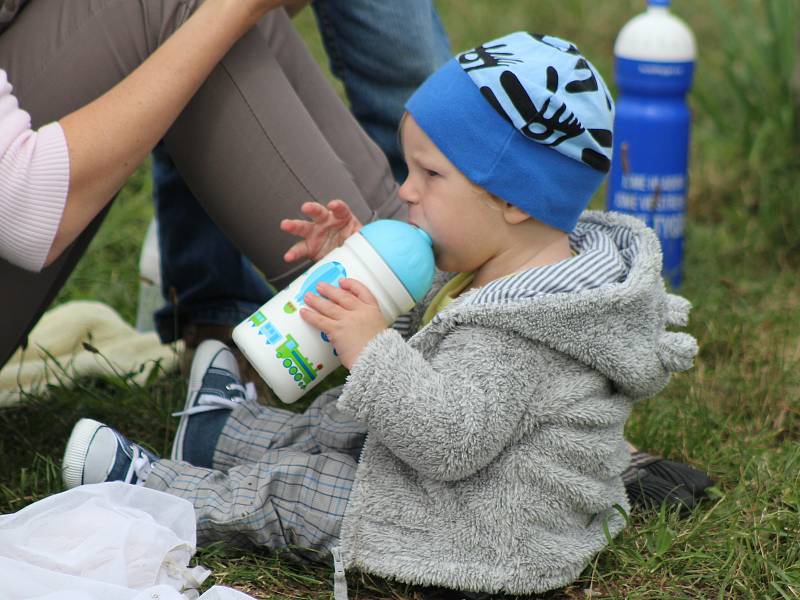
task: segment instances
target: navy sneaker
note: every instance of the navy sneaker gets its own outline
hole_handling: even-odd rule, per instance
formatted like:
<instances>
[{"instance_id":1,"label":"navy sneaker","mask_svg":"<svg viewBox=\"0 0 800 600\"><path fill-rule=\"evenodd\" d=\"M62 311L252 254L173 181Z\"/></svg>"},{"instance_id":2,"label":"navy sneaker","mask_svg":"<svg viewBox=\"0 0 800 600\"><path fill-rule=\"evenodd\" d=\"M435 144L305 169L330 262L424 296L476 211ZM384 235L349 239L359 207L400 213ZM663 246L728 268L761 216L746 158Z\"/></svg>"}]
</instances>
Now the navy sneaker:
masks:
<instances>
[{"instance_id":1,"label":"navy sneaker","mask_svg":"<svg viewBox=\"0 0 800 600\"><path fill-rule=\"evenodd\" d=\"M65 450L62 466L62 479L66 488L71 489L80 485L110 481L119 481L142 486L150 470L152 462L159 460L159 457L137 444L130 441L114 429L97 421L85 418L77 422L73 429Z\"/></svg>"},{"instance_id":2,"label":"navy sneaker","mask_svg":"<svg viewBox=\"0 0 800 600\"><path fill-rule=\"evenodd\" d=\"M172 447L171 458L177 461L185 461L200 467L211 468L215 448L220 434L232 409L238 404L246 400L253 400L257 397L255 387L252 383L242 384L236 357L228 346L217 340L207 340L198 345L192 364L186 402L183 410L172 415L181 417Z\"/></svg>"}]
</instances>

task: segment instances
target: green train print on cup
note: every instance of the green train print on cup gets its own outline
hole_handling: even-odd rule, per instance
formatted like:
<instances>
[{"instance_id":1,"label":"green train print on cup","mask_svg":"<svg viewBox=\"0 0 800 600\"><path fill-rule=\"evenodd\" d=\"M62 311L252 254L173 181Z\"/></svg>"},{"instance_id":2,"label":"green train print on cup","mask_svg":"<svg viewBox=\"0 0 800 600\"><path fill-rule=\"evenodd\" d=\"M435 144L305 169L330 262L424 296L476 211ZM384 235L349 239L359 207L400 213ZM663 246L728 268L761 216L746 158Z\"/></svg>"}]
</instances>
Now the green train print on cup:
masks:
<instances>
[{"instance_id":1,"label":"green train print on cup","mask_svg":"<svg viewBox=\"0 0 800 600\"><path fill-rule=\"evenodd\" d=\"M432 283L435 269L431 238L422 230L400 221L380 220L367 225L315 264L241 323L234 328L233 340L256 370L283 403L295 402L341 364L334 348L324 333L303 321L298 313L308 292L319 294L317 287L322 281L336 286L342 278L356 279L369 288L376 298L388 326L399 316L407 312L426 295Z\"/></svg>"}]
</instances>

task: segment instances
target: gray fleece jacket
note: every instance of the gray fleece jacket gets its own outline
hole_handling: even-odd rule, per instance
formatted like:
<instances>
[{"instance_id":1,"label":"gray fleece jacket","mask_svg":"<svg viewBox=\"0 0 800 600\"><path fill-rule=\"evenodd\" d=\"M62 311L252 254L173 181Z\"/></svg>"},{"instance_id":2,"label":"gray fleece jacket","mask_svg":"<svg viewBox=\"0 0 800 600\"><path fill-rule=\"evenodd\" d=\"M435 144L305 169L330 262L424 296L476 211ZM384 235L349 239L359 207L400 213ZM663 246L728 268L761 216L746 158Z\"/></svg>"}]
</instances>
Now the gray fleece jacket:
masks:
<instances>
[{"instance_id":1,"label":"gray fleece jacket","mask_svg":"<svg viewBox=\"0 0 800 600\"><path fill-rule=\"evenodd\" d=\"M578 229L604 232L600 239L612 242L621 267L620 275L602 286L563 294L525 285L531 276L516 276L496 289L481 288L462 295L406 342L395 330L386 330L369 343L353 367L337 405L367 425L368 433L342 528L341 544L345 565L412 584L443 586L463 590L520 594L544 591L571 583L607 543L604 527L615 536L625 524L615 505L629 509L620 475L630 460L622 431L633 401L651 396L666 386L671 372L688 369L698 348L690 335L665 331L667 326L686 325L690 305L685 299L666 293L661 277L661 252L654 233L637 220L620 215L586 212ZM412 315L416 323L447 277L441 277Z\"/></svg>"}]
</instances>

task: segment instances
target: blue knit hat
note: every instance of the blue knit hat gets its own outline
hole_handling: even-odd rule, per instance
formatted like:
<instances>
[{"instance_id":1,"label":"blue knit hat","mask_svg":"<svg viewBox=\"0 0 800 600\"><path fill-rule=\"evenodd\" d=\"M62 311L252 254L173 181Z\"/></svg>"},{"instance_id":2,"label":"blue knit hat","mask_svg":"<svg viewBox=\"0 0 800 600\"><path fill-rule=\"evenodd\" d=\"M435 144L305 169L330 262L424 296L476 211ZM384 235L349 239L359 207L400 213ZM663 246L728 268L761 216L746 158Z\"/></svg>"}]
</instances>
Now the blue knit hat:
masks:
<instances>
[{"instance_id":1,"label":"blue knit hat","mask_svg":"<svg viewBox=\"0 0 800 600\"><path fill-rule=\"evenodd\" d=\"M610 168L614 111L610 94L599 73L579 52L576 46L559 38L516 32L464 52L448 62L427 79L406 104L407 110L444 155L471 181L541 221L565 232L571 231Z\"/></svg>"}]
</instances>

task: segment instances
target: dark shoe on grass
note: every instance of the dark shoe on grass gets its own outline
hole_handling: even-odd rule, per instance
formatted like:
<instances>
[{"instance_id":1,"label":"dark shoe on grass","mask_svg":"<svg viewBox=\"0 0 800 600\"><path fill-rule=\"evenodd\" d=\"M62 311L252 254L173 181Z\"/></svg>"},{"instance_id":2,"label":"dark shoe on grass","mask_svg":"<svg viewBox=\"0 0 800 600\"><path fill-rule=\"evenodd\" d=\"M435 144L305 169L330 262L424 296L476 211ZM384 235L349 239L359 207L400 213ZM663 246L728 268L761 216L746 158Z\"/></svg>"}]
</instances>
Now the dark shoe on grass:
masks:
<instances>
[{"instance_id":1,"label":"dark shoe on grass","mask_svg":"<svg viewBox=\"0 0 800 600\"><path fill-rule=\"evenodd\" d=\"M693 495L681 486L676 486L643 470L636 470L633 478L625 481L626 492L633 509L658 510L663 504L670 508L677 508L682 516L688 516L698 502Z\"/></svg>"},{"instance_id":2,"label":"dark shoe on grass","mask_svg":"<svg viewBox=\"0 0 800 600\"><path fill-rule=\"evenodd\" d=\"M674 485L683 487L698 499L705 497L707 489L713 486L714 482L706 473L687 464L677 462L640 452L635 453L635 455L645 455L637 467ZM637 459L632 455L632 462Z\"/></svg>"},{"instance_id":3,"label":"dark shoe on grass","mask_svg":"<svg viewBox=\"0 0 800 600\"><path fill-rule=\"evenodd\" d=\"M687 516L691 511L706 495L706 490L715 484L705 473L686 464L668 460L642 452L632 452L630 468L622 475L630 502L634 508L656 509L665 504L669 507L678 507L682 516Z\"/></svg>"}]
</instances>

